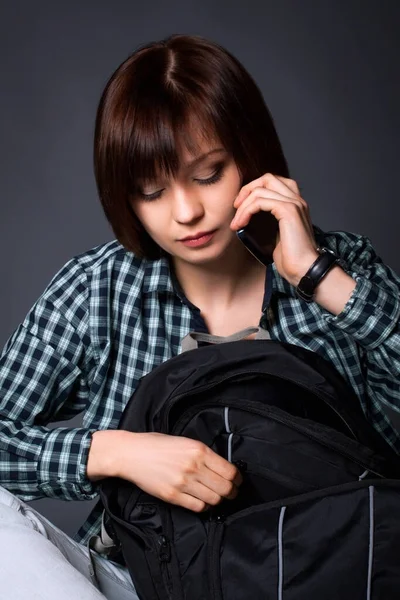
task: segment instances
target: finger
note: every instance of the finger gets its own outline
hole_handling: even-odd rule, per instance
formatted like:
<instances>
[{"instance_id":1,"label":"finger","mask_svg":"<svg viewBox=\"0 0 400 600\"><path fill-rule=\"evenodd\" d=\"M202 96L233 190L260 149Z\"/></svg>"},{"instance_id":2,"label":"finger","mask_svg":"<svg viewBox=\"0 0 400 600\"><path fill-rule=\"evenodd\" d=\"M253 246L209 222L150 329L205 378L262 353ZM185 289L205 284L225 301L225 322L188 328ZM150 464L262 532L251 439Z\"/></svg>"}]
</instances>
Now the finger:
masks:
<instances>
[{"instance_id":1,"label":"finger","mask_svg":"<svg viewBox=\"0 0 400 600\"><path fill-rule=\"evenodd\" d=\"M218 474L211 470L206 467L205 466L199 475L199 481L204 485L220 496L228 499L232 499L236 497L238 490L238 488L235 482L226 479L222 477Z\"/></svg>"},{"instance_id":2,"label":"finger","mask_svg":"<svg viewBox=\"0 0 400 600\"><path fill-rule=\"evenodd\" d=\"M300 196L300 189L296 181L279 175L274 176L283 183L295 194Z\"/></svg>"},{"instance_id":3,"label":"finger","mask_svg":"<svg viewBox=\"0 0 400 600\"><path fill-rule=\"evenodd\" d=\"M182 493L176 496L173 500L166 500L170 503L185 508L194 512L199 512L197 513L203 512L208 509L210 505L198 498L190 494Z\"/></svg>"},{"instance_id":4,"label":"finger","mask_svg":"<svg viewBox=\"0 0 400 600\"><path fill-rule=\"evenodd\" d=\"M271 173L267 173L244 186L243 186L234 202L234 207L238 208L241 204L256 187L263 187L280 192L284 195L291 197L296 197L300 195L298 187L296 182L287 178L282 178L284 177L274 175Z\"/></svg>"},{"instance_id":5,"label":"finger","mask_svg":"<svg viewBox=\"0 0 400 600\"><path fill-rule=\"evenodd\" d=\"M236 215L230 226L234 230L238 230L247 226L250 220L253 215L263 211L267 212L268 211L276 217L276 212L274 213L273 209L276 209L276 200L274 205L269 199L264 199L258 198L245 208L246 209L241 210L240 214Z\"/></svg>"},{"instance_id":6,"label":"finger","mask_svg":"<svg viewBox=\"0 0 400 600\"><path fill-rule=\"evenodd\" d=\"M293 180L276 175L270 174L264 183L262 187L278 192L287 197L292 198L296 198L300 200L304 201L300 196L299 189L296 182Z\"/></svg>"},{"instance_id":7,"label":"finger","mask_svg":"<svg viewBox=\"0 0 400 600\"><path fill-rule=\"evenodd\" d=\"M185 491L185 493L194 497L208 505L213 506L217 505L222 501L223 497L212 489L205 485L200 481L191 481L190 485Z\"/></svg>"},{"instance_id":8,"label":"finger","mask_svg":"<svg viewBox=\"0 0 400 600\"><path fill-rule=\"evenodd\" d=\"M300 198L296 197L290 197L283 194L274 190L269 189L264 187L257 187L244 199L238 209L236 214L240 214L240 210L243 209L257 198L269 198L280 201L285 202L290 202L295 204L298 206L303 208L303 203Z\"/></svg>"},{"instance_id":9,"label":"finger","mask_svg":"<svg viewBox=\"0 0 400 600\"><path fill-rule=\"evenodd\" d=\"M298 213L304 212L304 206L296 199L286 198L279 194L270 190L257 188L257 192L255 191L248 197L238 209L234 218L231 223L231 228L238 229L247 225L252 215L262 211L270 211L277 220L284 216L289 207L296 208Z\"/></svg>"},{"instance_id":10,"label":"finger","mask_svg":"<svg viewBox=\"0 0 400 600\"><path fill-rule=\"evenodd\" d=\"M240 205L255 188L265 186L268 174L266 174L254 180L242 187L239 193L234 202L234 208L238 208Z\"/></svg>"},{"instance_id":11,"label":"finger","mask_svg":"<svg viewBox=\"0 0 400 600\"><path fill-rule=\"evenodd\" d=\"M204 461L204 465L209 469L213 471L225 479L229 481L234 481L240 473L235 465L232 464L209 448L207 450Z\"/></svg>"},{"instance_id":12,"label":"finger","mask_svg":"<svg viewBox=\"0 0 400 600\"><path fill-rule=\"evenodd\" d=\"M283 219L288 222L301 221L302 226L309 232L307 221L301 206L293 202L285 202L269 198L261 198L259 197L245 207L240 209L240 214L235 216L234 220L231 223L231 227L234 231L244 227L249 223L252 216L260 212L270 212L277 220L279 222Z\"/></svg>"},{"instance_id":13,"label":"finger","mask_svg":"<svg viewBox=\"0 0 400 600\"><path fill-rule=\"evenodd\" d=\"M234 207L238 207L248 196L252 191L258 187L265 187L268 185L268 181L272 178L272 173L266 173L260 177L250 182L241 188L240 192L234 202Z\"/></svg>"},{"instance_id":14,"label":"finger","mask_svg":"<svg viewBox=\"0 0 400 600\"><path fill-rule=\"evenodd\" d=\"M237 469L237 473L233 480L233 482L237 488L238 487L243 483L243 478L242 473L238 470Z\"/></svg>"}]
</instances>

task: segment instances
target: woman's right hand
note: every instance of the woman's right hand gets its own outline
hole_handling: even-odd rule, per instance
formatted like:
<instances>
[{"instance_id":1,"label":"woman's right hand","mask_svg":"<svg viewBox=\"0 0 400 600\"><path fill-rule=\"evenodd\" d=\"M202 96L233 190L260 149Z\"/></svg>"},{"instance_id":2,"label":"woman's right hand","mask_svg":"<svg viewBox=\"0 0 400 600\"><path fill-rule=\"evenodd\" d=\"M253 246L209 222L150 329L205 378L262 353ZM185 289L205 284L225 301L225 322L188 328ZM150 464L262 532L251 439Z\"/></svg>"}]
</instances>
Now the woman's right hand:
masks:
<instances>
[{"instance_id":1,"label":"woman's right hand","mask_svg":"<svg viewBox=\"0 0 400 600\"><path fill-rule=\"evenodd\" d=\"M107 476L114 476L133 482L144 491L163 500L199 513L212 505L216 505L224 498L231 499L235 498L242 480L240 473L236 467L217 454L202 442L188 438L157 433L134 433L121 430L107 430L94 433L90 451L87 472L90 479L95 480Z\"/></svg>"}]
</instances>

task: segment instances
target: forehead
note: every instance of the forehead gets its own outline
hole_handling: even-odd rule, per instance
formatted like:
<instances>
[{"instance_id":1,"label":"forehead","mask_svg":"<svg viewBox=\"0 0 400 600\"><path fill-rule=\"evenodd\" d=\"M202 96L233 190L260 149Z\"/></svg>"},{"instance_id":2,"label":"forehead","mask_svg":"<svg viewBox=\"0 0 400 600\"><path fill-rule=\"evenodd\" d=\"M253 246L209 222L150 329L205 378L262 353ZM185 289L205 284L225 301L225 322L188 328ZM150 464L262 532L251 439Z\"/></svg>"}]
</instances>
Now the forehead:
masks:
<instances>
[{"instance_id":1,"label":"forehead","mask_svg":"<svg viewBox=\"0 0 400 600\"><path fill-rule=\"evenodd\" d=\"M184 129L181 133L176 136L176 148L181 164L185 164L190 162L195 159L200 155L205 154L218 147L222 146L216 135L210 130L200 126L192 125Z\"/></svg>"}]
</instances>

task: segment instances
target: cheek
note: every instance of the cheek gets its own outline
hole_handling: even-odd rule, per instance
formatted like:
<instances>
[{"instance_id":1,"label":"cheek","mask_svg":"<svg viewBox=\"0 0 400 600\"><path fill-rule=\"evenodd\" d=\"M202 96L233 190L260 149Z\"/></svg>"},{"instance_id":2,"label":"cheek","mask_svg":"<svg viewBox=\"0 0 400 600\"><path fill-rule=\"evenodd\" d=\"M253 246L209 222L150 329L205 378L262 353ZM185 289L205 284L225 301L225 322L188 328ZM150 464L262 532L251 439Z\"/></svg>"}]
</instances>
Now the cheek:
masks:
<instances>
[{"instance_id":1,"label":"cheek","mask_svg":"<svg viewBox=\"0 0 400 600\"><path fill-rule=\"evenodd\" d=\"M230 191L233 197L233 202L238 194L242 186L242 178L239 170L234 163L230 169L228 179Z\"/></svg>"},{"instance_id":2,"label":"cheek","mask_svg":"<svg viewBox=\"0 0 400 600\"><path fill-rule=\"evenodd\" d=\"M148 205L141 206L140 209L135 211L137 217L146 231L156 244L167 252L170 252L168 230L168 215L162 209L159 204L156 208L156 206L149 203Z\"/></svg>"},{"instance_id":3,"label":"cheek","mask_svg":"<svg viewBox=\"0 0 400 600\"><path fill-rule=\"evenodd\" d=\"M241 188L241 177L239 172L235 165L230 168L230 169L227 175L224 188L223 195L225 199L224 205L224 209L226 212L234 214L236 210L233 205L234 201L239 193Z\"/></svg>"},{"instance_id":4,"label":"cheek","mask_svg":"<svg viewBox=\"0 0 400 600\"><path fill-rule=\"evenodd\" d=\"M148 233L152 234L153 232L157 230L157 225L162 220L159 213L160 211L154 210L154 204L152 207L151 203L146 204L144 203L139 203L134 209L134 211L136 216Z\"/></svg>"}]
</instances>

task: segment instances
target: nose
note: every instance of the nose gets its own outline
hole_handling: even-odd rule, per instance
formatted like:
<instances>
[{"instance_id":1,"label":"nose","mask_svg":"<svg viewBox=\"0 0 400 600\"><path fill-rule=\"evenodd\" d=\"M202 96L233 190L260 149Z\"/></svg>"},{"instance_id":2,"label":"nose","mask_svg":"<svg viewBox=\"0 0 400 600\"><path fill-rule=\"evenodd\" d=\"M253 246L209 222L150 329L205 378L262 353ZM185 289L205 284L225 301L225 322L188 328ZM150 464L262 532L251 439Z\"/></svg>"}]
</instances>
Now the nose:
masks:
<instances>
[{"instance_id":1,"label":"nose","mask_svg":"<svg viewBox=\"0 0 400 600\"><path fill-rule=\"evenodd\" d=\"M174 190L172 204L172 214L173 218L177 223L184 224L189 224L194 223L203 217L204 213L204 207L200 197L193 191L182 188Z\"/></svg>"}]
</instances>

